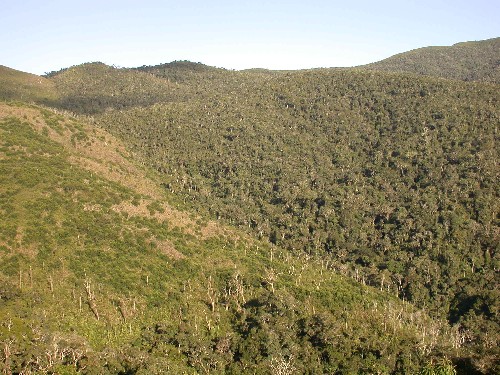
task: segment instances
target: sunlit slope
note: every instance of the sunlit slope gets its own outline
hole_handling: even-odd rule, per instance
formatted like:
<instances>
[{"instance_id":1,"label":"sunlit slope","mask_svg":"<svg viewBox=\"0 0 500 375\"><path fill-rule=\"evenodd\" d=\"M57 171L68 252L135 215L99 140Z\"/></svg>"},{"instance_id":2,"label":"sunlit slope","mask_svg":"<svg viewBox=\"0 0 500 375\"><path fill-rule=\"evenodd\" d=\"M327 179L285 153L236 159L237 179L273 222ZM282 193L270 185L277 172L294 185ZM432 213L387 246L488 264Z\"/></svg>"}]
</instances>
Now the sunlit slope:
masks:
<instances>
[{"instance_id":1,"label":"sunlit slope","mask_svg":"<svg viewBox=\"0 0 500 375\"><path fill-rule=\"evenodd\" d=\"M290 255L279 248L248 239L245 235L173 208L154 174L139 166L118 140L103 131L45 109L0 103L0 340L5 350L0 354L1 369L7 372L106 373L179 373L192 371L226 373L267 373L288 367L302 373L389 371L395 373L414 372L445 352L453 354L453 345L460 345L458 334L391 295L341 276L328 262Z\"/></svg>"},{"instance_id":2,"label":"sunlit slope","mask_svg":"<svg viewBox=\"0 0 500 375\"><path fill-rule=\"evenodd\" d=\"M366 65L361 68L395 72L406 72L438 77L456 79L468 81L487 81L496 83L500 83L500 38L489 39L489 40L459 43L448 47L428 47L416 49L408 52L401 53L378 62Z\"/></svg>"}]
</instances>

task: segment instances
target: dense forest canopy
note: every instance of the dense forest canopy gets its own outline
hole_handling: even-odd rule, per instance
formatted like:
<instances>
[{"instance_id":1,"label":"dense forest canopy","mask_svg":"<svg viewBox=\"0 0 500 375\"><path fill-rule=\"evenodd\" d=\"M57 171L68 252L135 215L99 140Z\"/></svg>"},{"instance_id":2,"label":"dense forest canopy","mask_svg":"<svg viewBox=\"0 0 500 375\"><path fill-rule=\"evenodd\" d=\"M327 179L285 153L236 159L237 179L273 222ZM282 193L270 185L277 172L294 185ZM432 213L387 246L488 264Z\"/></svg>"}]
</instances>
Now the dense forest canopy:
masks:
<instances>
[{"instance_id":1,"label":"dense forest canopy","mask_svg":"<svg viewBox=\"0 0 500 375\"><path fill-rule=\"evenodd\" d=\"M189 274L166 273L193 283L191 293L198 307L184 307L184 293L174 297L187 318L199 319L204 313L208 331L191 331L180 321L172 324L173 310L161 321L152 313L134 324L149 324L140 343L129 349L150 353L148 367L161 356L159 346L172 353L177 346L179 355L169 366L189 366L200 372L261 372L294 371L300 373L402 373L451 368L450 362L435 362L432 358L451 358L456 369L463 373L495 373L499 365L499 167L498 126L499 122L498 39L417 50L356 69L317 69L298 71L232 71L184 61L124 70L99 63L84 64L48 74L43 80L48 95L35 94L28 99L72 113L89 128L69 126L73 147L98 141L91 129L112 133L130 153L126 158L146 169L159 195L128 193L122 189L103 200L112 208L127 201L140 208L146 200L148 216L137 222L130 216L106 216L99 220L115 223L109 237L124 237L122 226L128 228L127 243L134 243L128 256L160 269L165 259L140 257L141 247L168 242L181 252ZM188 210L201 221L211 219L234 232L214 244L192 239L189 233L171 232L155 221L167 201ZM407 331L394 331L388 347L383 345L386 329L367 334L392 307L375 308L386 298L406 312ZM424 350L412 334L427 325L434 333L434 344ZM24 258L4 272L8 281L30 263ZM144 305L156 305L165 285L145 294ZM3 99L19 99L23 92L3 88ZM117 349L123 366L135 367L130 355ZM119 301L122 286L111 286L108 293ZM202 266L212 251L221 264ZM108 161L109 171L124 170L117 161ZM429 320L415 322L410 307ZM100 246L122 249L123 245L102 242ZM211 331L215 318L224 334ZM46 124L60 123L44 112ZM366 320L352 312L361 306ZM8 243L8 254L14 253L17 245ZM225 296L224 310L214 307ZM140 233L139 227L152 234L154 240ZM131 279L125 288L137 288ZM6 121L9 130L19 125ZM75 277L84 278L80 268Z\"/></svg>"}]
</instances>

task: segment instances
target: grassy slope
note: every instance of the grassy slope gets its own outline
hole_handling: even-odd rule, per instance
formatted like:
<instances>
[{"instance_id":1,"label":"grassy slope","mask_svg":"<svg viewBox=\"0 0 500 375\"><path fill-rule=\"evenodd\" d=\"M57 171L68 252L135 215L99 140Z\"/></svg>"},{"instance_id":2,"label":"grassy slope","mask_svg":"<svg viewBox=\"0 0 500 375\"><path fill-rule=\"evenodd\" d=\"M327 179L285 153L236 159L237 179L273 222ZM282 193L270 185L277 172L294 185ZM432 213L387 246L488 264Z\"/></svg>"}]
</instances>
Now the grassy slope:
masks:
<instances>
[{"instance_id":1,"label":"grassy slope","mask_svg":"<svg viewBox=\"0 0 500 375\"><path fill-rule=\"evenodd\" d=\"M106 132L48 110L25 105L0 103L0 280L0 340L4 349L0 362L4 371L54 371L68 374L76 370L86 373L148 373L206 371L237 373L267 372L291 365L299 372L321 373L325 371L405 372L417 370L434 355L453 355L451 333L443 326L391 296L337 275L327 264L289 256L278 248L250 240L242 234L177 210L170 205L155 176L135 164L121 143ZM429 332L422 336L422 326Z\"/></svg>"},{"instance_id":2,"label":"grassy slope","mask_svg":"<svg viewBox=\"0 0 500 375\"><path fill-rule=\"evenodd\" d=\"M483 41L459 43L449 47L426 47L395 55L384 60L363 66L363 68L386 71L416 73L416 74L470 81L486 81L500 83L500 37Z\"/></svg>"}]
</instances>

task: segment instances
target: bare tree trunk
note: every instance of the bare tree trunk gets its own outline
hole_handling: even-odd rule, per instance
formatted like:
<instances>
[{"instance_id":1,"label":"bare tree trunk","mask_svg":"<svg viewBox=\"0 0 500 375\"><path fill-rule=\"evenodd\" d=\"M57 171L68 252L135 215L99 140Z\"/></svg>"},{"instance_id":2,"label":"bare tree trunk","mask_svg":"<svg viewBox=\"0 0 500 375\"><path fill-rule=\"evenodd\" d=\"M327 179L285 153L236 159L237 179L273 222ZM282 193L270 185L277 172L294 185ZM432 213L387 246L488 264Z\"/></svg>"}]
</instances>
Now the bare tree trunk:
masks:
<instances>
[{"instance_id":1,"label":"bare tree trunk","mask_svg":"<svg viewBox=\"0 0 500 375\"><path fill-rule=\"evenodd\" d=\"M8 375L12 375L11 367L10 362L10 353L11 355L10 348L10 343L6 342L4 344L4 353L5 361L4 359L5 368L3 372L3 374Z\"/></svg>"},{"instance_id":2,"label":"bare tree trunk","mask_svg":"<svg viewBox=\"0 0 500 375\"><path fill-rule=\"evenodd\" d=\"M95 303L95 297L91 289L91 284L90 282L87 278L85 281L85 287L87 295L89 307L95 316L98 321L99 319L99 315L96 304Z\"/></svg>"}]
</instances>

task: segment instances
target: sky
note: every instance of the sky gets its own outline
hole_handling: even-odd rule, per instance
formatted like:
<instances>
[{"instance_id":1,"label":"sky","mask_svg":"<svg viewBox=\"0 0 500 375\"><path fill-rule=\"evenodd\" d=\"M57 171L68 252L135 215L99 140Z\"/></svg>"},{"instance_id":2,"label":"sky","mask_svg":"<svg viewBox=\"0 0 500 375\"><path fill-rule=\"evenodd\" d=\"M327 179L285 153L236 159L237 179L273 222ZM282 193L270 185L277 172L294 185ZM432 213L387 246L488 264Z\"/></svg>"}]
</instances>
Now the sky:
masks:
<instances>
[{"instance_id":1,"label":"sky","mask_svg":"<svg viewBox=\"0 0 500 375\"><path fill-rule=\"evenodd\" d=\"M229 69L265 68L272 69L303 69L323 67L348 67L378 61L398 53L421 47L451 45L458 42L500 37L500 0L373 0L369 1L303 0L276 1L246 0L217 1L203 0L84 0L0 0L0 23L3 27L0 42L0 65L36 74L42 74L82 63L98 61L121 67L133 67L165 63L177 60L186 60Z\"/></svg>"}]
</instances>

